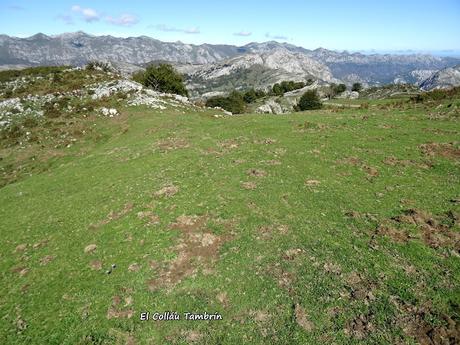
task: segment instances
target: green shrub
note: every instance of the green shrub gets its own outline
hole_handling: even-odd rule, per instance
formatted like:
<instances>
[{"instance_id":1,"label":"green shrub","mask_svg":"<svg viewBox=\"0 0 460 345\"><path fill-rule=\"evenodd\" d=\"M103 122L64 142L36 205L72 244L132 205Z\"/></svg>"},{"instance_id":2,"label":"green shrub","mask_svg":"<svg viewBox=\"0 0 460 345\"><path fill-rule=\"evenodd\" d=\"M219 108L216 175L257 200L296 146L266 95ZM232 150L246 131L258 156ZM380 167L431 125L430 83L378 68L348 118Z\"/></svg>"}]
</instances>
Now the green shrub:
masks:
<instances>
[{"instance_id":1,"label":"green shrub","mask_svg":"<svg viewBox=\"0 0 460 345\"><path fill-rule=\"evenodd\" d=\"M254 89L253 88L247 91L246 91L243 97L245 102L249 104L255 102L257 99L257 95Z\"/></svg>"},{"instance_id":2,"label":"green shrub","mask_svg":"<svg viewBox=\"0 0 460 345\"><path fill-rule=\"evenodd\" d=\"M358 83L354 83L352 86L352 89L350 90L358 92L362 90L362 84L357 82Z\"/></svg>"},{"instance_id":3,"label":"green shrub","mask_svg":"<svg viewBox=\"0 0 460 345\"><path fill-rule=\"evenodd\" d=\"M132 78L133 80L141 84L144 84L145 76L145 72L143 71L138 71L133 73Z\"/></svg>"},{"instance_id":4,"label":"green shrub","mask_svg":"<svg viewBox=\"0 0 460 345\"><path fill-rule=\"evenodd\" d=\"M258 99L266 96L266 95L265 91L261 90L256 90L253 88L251 88L244 93L243 97L245 102L249 104L254 102Z\"/></svg>"},{"instance_id":5,"label":"green shrub","mask_svg":"<svg viewBox=\"0 0 460 345\"><path fill-rule=\"evenodd\" d=\"M175 70L172 65L166 64L161 64L157 66L153 65L149 65L145 72L138 72L133 75L133 80L139 82L148 87L160 92L171 93L186 96L188 95L182 76L178 73Z\"/></svg>"},{"instance_id":6,"label":"green shrub","mask_svg":"<svg viewBox=\"0 0 460 345\"><path fill-rule=\"evenodd\" d=\"M346 91L346 85L344 84L339 84L335 86L335 93L338 94L342 93L342 92Z\"/></svg>"},{"instance_id":7,"label":"green shrub","mask_svg":"<svg viewBox=\"0 0 460 345\"><path fill-rule=\"evenodd\" d=\"M300 89L306 86L307 84L303 82L287 81L282 81L281 83L277 83L273 85L272 89L272 93L275 95L280 96L287 92L289 92L295 90ZM310 78L309 81L313 82Z\"/></svg>"},{"instance_id":8,"label":"green shrub","mask_svg":"<svg viewBox=\"0 0 460 345\"><path fill-rule=\"evenodd\" d=\"M234 90L228 97L219 96L213 97L207 100L206 105L208 107L220 107L234 114L239 114L244 112L246 107L244 99L242 94Z\"/></svg>"},{"instance_id":9,"label":"green shrub","mask_svg":"<svg viewBox=\"0 0 460 345\"><path fill-rule=\"evenodd\" d=\"M309 90L304 93L300 99L296 107L296 110L300 111L309 110L319 109L323 106L316 91L314 90Z\"/></svg>"},{"instance_id":10,"label":"green shrub","mask_svg":"<svg viewBox=\"0 0 460 345\"><path fill-rule=\"evenodd\" d=\"M108 72L113 70L113 69L110 64L111 63L101 61L91 60L93 61L89 61L86 66L85 69L89 71L93 71L99 69L105 72Z\"/></svg>"},{"instance_id":11,"label":"green shrub","mask_svg":"<svg viewBox=\"0 0 460 345\"><path fill-rule=\"evenodd\" d=\"M460 87L452 87L454 88L446 89L437 89L419 94L410 98L411 101L418 103L422 103L428 101L439 101L448 98L456 97L460 95Z\"/></svg>"}]
</instances>

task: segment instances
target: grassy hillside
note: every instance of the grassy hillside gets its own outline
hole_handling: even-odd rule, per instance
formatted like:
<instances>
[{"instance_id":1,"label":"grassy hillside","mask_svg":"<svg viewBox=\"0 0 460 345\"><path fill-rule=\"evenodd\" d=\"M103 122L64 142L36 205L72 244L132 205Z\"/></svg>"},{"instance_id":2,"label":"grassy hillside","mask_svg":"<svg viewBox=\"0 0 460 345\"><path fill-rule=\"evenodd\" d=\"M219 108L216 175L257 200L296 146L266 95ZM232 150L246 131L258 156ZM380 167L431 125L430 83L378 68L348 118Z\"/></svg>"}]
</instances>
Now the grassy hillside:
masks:
<instances>
[{"instance_id":1,"label":"grassy hillside","mask_svg":"<svg viewBox=\"0 0 460 345\"><path fill-rule=\"evenodd\" d=\"M0 335L4 344L319 344L324 343L349 344L440 343L459 342L460 298L460 197L459 98L448 98L434 104L401 102L396 106L371 102L367 108L330 109L286 115L215 116L216 110L170 107L164 110L138 107L119 107L121 115L114 118L91 116L79 118L90 131L68 146L52 144L6 145L1 151L0 168L20 172L0 189L1 282L0 287ZM170 312L181 313L181 321L140 321L140 312ZM184 321L184 312L221 314L222 321Z\"/></svg>"}]
</instances>

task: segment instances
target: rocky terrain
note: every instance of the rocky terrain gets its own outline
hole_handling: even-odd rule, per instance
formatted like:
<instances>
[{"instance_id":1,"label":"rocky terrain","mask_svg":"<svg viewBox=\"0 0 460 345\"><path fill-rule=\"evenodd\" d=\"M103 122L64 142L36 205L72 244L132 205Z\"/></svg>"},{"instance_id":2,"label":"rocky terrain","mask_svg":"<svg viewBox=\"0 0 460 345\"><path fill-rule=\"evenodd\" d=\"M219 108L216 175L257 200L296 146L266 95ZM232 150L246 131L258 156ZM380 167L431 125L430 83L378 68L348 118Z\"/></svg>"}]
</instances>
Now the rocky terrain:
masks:
<instances>
[{"instance_id":1,"label":"rocky terrain","mask_svg":"<svg viewBox=\"0 0 460 345\"><path fill-rule=\"evenodd\" d=\"M230 91L234 89L245 89L249 88L264 89L268 89L274 84L285 80L302 81L306 81L310 79L328 83L333 82L339 82L339 80L335 79L327 66L301 53L292 52L285 48L277 48L260 53L251 53L239 56L217 63L199 66L196 66L192 69L186 66L179 66L178 70L187 75L188 89L194 94L200 94L206 96L206 92L226 91Z\"/></svg>"},{"instance_id":2,"label":"rocky terrain","mask_svg":"<svg viewBox=\"0 0 460 345\"><path fill-rule=\"evenodd\" d=\"M302 80L308 75L324 81L339 80L349 85L356 82L371 86L393 83L420 84L434 72L460 63L460 59L417 54L409 55L376 54L368 55L359 53L339 52L321 48L311 50L285 43L274 42L252 43L242 46L204 44L200 45L185 44L180 42L163 42L146 36L123 38L108 36L92 36L80 31L53 36L39 34L26 38L10 37L6 35L0 35L0 69L42 65L82 65L91 60L110 61L121 66L123 71L129 73L153 61L166 61L176 64L179 69L188 75L192 91L204 93L211 91L218 91L231 87L244 87L248 83L262 86L286 78Z\"/></svg>"},{"instance_id":3,"label":"rocky terrain","mask_svg":"<svg viewBox=\"0 0 460 345\"><path fill-rule=\"evenodd\" d=\"M180 112L183 108L189 111L196 107L187 98L179 95L162 93L144 87L140 84L126 78L114 71L104 71L100 69L90 70L79 67L72 68L58 67L48 67L44 73L27 75L9 78L2 76L0 82L0 140L3 147L19 145L24 147L32 143L43 143L51 141L54 147L71 147L78 138L69 132L76 122L80 122L86 129L82 132L89 131L87 121L99 117L106 118L118 118L127 108L142 106L156 110L160 113L168 109L175 109Z\"/></svg>"},{"instance_id":4,"label":"rocky terrain","mask_svg":"<svg viewBox=\"0 0 460 345\"><path fill-rule=\"evenodd\" d=\"M460 65L450 68L446 68L439 71L435 73L420 84L420 88L426 91L436 89L441 89L448 88L460 85Z\"/></svg>"}]
</instances>

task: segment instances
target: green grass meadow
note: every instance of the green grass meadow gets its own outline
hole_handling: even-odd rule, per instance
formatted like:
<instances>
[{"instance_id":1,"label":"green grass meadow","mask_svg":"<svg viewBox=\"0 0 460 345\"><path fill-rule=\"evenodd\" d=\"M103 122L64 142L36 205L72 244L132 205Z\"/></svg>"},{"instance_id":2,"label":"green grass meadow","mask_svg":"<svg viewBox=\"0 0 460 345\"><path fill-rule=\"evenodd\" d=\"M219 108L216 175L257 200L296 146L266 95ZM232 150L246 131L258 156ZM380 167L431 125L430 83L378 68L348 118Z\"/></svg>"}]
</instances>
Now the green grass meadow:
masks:
<instances>
[{"instance_id":1,"label":"green grass meadow","mask_svg":"<svg viewBox=\"0 0 460 345\"><path fill-rule=\"evenodd\" d=\"M392 107L376 100L366 108L330 109L283 115L250 115L214 117L219 111L196 108L170 108L162 112L144 107L123 107L121 116L113 119L87 118L85 123L93 135L81 136L72 146L55 149L59 153L36 161L31 158L49 149L38 146L2 149L0 166L28 167L16 179L0 188L0 342L6 344L390 344L442 343L442 338L458 341L460 313L460 180L459 117L446 106L459 99L446 100L437 108L425 105ZM222 321L140 321L140 312L220 313Z\"/></svg>"}]
</instances>

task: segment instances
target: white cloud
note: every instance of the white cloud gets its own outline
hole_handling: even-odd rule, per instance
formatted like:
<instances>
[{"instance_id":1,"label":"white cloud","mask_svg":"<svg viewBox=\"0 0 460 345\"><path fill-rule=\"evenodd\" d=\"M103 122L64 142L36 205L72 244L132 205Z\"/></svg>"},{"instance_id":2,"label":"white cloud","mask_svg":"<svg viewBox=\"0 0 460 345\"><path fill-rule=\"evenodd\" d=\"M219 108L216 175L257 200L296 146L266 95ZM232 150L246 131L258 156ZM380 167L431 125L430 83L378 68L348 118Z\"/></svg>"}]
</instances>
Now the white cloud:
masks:
<instances>
[{"instance_id":1,"label":"white cloud","mask_svg":"<svg viewBox=\"0 0 460 345\"><path fill-rule=\"evenodd\" d=\"M115 18L111 16L107 16L106 18L107 22L115 25L126 26L130 26L135 24L139 21L137 17L135 15L129 14L125 13L127 14L123 14L120 16Z\"/></svg>"},{"instance_id":2,"label":"white cloud","mask_svg":"<svg viewBox=\"0 0 460 345\"><path fill-rule=\"evenodd\" d=\"M239 31L241 32L237 32L233 33L234 36L238 36L247 37L252 35L252 32L244 31Z\"/></svg>"},{"instance_id":3,"label":"white cloud","mask_svg":"<svg viewBox=\"0 0 460 345\"><path fill-rule=\"evenodd\" d=\"M267 32L265 35L266 38L277 40L288 40L288 37L280 35L271 35L271 34Z\"/></svg>"},{"instance_id":4,"label":"white cloud","mask_svg":"<svg viewBox=\"0 0 460 345\"><path fill-rule=\"evenodd\" d=\"M189 34L200 34L200 29L197 27L191 27L193 28L186 29L185 28L184 33Z\"/></svg>"},{"instance_id":5,"label":"white cloud","mask_svg":"<svg viewBox=\"0 0 460 345\"><path fill-rule=\"evenodd\" d=\"M150 25L149 28L153 28L159 31L168 32L179 32L189 34L199 34L201 33L199 28L198 27L194 27L186 29L183 29L170 26L163 24L159 24L157 25Z\"/></svg>"},{"instance_id":6,"label":"white cloud","mask_svg":"<svg viewBox=\"0 0 460 345\"><path fill-rule=\"evenodd\" d=\"M72 11L80 14L85 21L90 23L91 22L98 21L100 20L100 16L97 11L91 8L83 8L79 5L75 5L71 7Z\"/></svg>"}]
</instances>

